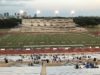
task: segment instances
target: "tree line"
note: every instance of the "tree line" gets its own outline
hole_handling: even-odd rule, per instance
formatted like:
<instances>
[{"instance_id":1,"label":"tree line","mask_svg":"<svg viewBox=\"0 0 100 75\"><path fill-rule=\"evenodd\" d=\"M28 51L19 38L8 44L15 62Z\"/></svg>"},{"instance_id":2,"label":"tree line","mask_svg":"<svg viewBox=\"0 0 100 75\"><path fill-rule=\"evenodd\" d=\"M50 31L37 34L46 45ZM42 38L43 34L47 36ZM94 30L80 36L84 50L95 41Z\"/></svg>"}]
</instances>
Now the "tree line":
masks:
<instances>
[{"instance_id":1,"label":"tree line","mask_svg":"<svg viewBox=\"0 0 100 75\"><path fill-rule=\"evenodd\" d=\"M3 29L8 28L12 28L18 26L20 23L21 25L21 19L9 18L11 19L0 19L0 29L5 28Z\"/></svg>"},{"instance_id":2,"label":"tree line","mask_svg":"<svg viewBox=\"0 0 100 75\"><path fill-rule=\"evenodd\" d=\"M100 17L74 17L73 19L75 23L79 26L86 27L94 27L100 24Z\"/></svg>"}]
</instances>

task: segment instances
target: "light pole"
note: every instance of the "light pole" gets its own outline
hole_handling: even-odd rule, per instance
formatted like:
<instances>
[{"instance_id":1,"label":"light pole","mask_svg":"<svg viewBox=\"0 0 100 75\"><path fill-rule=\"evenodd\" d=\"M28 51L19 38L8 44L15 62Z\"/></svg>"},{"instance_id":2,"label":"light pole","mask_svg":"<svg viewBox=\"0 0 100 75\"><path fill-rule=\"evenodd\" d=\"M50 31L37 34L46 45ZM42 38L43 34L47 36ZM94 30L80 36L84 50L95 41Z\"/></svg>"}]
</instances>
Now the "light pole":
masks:
<instances>
[{"instance_id":1,"label":"light pole","mask_svg":"<svg viewBox=\"0 0 100 75\"><path fill-rule=\"evenodd\" d=\"M42 11L38 10L36 11L37 17L38 17L41 12Z\"/></svg>"},{"instance_id":2,"label":"light pole","mask_svg":"<svg viewBox=\"0 0 100 75\"><path fill-rule=\"evenodd\" d=\"M59 10L55 10L55 13L54 11L56 18L58 16L59 12Z\"/></svg>"},{"instance_id":3,"label":"light pole","mask_svg":"<svg viewBox=\"0 0 100 75\"><path fill-rule=\"evenodd\" d=\"M19 13L20 18L22 18L24 14L24 11L22 10L20 10Z\"/></svg>"},{"instance_id":4,"label":"light pole","mask_svg":"<svg viewBox=\"0 0 100 75\"><path fill-rule=\"evenodd\" d=\"M73 9L70 13L72 18L74 17L75 11Z\"/></svg>"}]
</instances>

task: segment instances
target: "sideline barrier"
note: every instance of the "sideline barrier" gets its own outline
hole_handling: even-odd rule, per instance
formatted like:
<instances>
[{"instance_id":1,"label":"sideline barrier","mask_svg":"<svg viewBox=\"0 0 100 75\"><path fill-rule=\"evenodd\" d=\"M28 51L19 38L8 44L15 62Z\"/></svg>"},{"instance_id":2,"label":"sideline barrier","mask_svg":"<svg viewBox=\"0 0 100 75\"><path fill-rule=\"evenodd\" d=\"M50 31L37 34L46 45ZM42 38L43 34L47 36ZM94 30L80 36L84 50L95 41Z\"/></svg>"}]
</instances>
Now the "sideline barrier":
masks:
<instances>
[{"instance_id":1,"label":"sideline barrier","mask_svg":"<svg viewBox=\"0 0 100 75\"><path fill-rule=\"evenodd\" d=\"M39 49L33 50L0 50L0 54L2 55L9 54L45 54L54 53L58 53L62 54L60 53L65 54L71 54L84 53L100 53L100 48L68 48L70 49L65 50L67 49L59 49L55 50L51 49L41 49L37 50Z\"/></svg>"}]
</instances>

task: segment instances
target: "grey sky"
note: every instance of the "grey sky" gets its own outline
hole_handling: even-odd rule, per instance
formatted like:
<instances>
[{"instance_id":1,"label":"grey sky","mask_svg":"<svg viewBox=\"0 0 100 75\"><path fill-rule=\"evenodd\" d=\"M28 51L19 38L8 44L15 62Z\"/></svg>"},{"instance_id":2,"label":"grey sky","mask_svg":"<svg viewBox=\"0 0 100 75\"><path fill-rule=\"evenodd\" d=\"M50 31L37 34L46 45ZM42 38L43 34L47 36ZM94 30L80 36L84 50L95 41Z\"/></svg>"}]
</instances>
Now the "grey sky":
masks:
<instances>
[{"instance_id":1,"label":"grey sky","mask_svg":"<svg viewBox=\"0 0 100 75\"><path fill-rule=\"evenodd\" d=\"M16 12L20 12L18 11L23 10L27 12L28 14L33 15L35 14L33 13L35 13L37 9L41 11L40 17L41 16L52 16L54 15L54 11L57 10L59 10L59 15L62 16L71 16L70 13L70 11L74 10L75 12L75 16L83 16L81 15L86 16L100 16L100 0L0 0L0 13L6 12L10 12L12 14Z\"/></svg>"}]
</instances>

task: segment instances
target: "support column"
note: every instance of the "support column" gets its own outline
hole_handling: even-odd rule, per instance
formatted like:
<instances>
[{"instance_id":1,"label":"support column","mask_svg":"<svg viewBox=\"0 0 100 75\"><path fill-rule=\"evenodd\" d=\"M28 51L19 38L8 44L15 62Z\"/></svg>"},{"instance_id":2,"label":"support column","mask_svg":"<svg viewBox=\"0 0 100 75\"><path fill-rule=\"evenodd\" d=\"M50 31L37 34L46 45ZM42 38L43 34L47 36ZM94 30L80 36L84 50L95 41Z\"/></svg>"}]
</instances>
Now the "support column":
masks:
<instances>
[{"instance_id":1,"label":"support column","mask_svg":"<svg viewBox=\"0 0 100 75\"><path fill-rule=\"evenodd\" d=\"M47 63L43 62L41 71L40 75L47 75L46 72L46 64Z\"/></svg>"}]
</instances>

